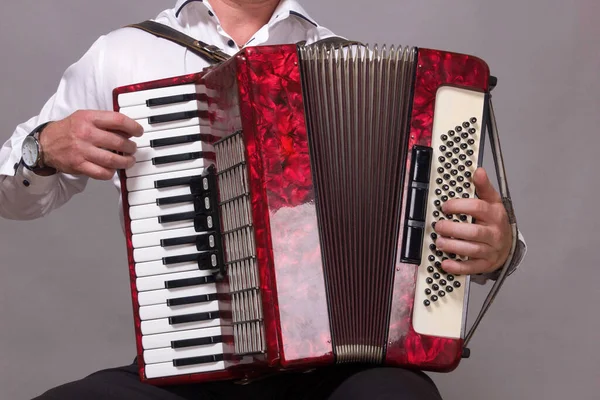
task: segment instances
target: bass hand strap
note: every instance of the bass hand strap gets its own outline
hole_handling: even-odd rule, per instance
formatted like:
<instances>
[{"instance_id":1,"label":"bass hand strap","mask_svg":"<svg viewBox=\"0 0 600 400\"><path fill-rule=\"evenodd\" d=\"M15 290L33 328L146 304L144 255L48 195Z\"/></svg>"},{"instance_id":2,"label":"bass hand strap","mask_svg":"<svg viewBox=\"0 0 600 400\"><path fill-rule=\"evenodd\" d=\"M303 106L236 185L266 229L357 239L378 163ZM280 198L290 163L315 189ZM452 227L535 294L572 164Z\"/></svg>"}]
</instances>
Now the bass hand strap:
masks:
<instances>
[{"instance_id":1,"label":"bass hand strap","mask_svg":"<svg viewBox=\"0 0 600 400\"><path fill-rule=\"evenodd\" d=\"M496 281L487 296L482 307L464 341L464 349L468 345L480 323L497 295L509 274L516 252L518 240L518 231L517 222L509 189L505 170L505 166L499 139L496 119L490 94L488 105L489 117L487 121L487 128L490 139L490 143L499 186L499 190L504 206L506 209L512 233L512 239L511 248L507 259L501 269Z\"/></svg>"},{"instance_id":2,"label":"bass hand strap","mask_svg":"<svg viewBox=\"0 0 600 400\"><path fill-rule=\"evenodd\" d=\"M231 57L216 46L207 44L199 40L193 38L166 25L149 20L143 22L125 26L143 30L154 35L174 42L187 48L194 53L206 59L213 64L223 62Z\"/></svg>"}]
</instances>

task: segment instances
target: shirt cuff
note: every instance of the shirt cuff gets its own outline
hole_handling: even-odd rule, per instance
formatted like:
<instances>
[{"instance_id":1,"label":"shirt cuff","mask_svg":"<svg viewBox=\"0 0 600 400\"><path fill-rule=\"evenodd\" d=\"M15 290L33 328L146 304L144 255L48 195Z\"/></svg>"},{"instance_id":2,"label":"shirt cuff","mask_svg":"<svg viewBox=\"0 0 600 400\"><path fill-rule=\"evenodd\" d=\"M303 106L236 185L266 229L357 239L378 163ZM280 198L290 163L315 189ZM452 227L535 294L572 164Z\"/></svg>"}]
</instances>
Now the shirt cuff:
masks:
<instances>
[{"instance_id":1,"label":"shirt cuff","mask_svg":"<svg viewBox=\"0 0 600 400\"><path fill-rule=\"evenodd\" d=\"M32 171L26 168L21 164L19 164L15 177L18 185L22 185L29 193L37 195L43 194L49 191L57 184L58 178L58 172L51 175L45 176L39 175Z\"/></svg>"}]
</instances>

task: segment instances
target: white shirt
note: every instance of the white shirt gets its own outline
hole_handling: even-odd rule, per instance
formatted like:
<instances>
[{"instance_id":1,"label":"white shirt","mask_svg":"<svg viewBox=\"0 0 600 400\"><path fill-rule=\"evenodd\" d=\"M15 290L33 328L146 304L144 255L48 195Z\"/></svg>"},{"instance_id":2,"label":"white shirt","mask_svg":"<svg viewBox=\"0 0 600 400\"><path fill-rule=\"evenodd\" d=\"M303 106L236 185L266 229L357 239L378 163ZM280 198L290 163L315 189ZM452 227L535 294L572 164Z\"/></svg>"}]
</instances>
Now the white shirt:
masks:
<instances>
[{"instance_id":1,"label":"white shirt","mask_svg":"<svg viewBox=\"0 0 600 400\"><path fill-rule=\"evenodd\" d=\"M42 217L68 202L72 197L85 189L89 178L59 173L46 177L37 175L19 165L22 142L27 135L42 123L64 119L77 110L113 110L112 90L120 86L197 72L208 66L207 62L181 46L134 28L121 28L100 37L83 56L66 70L55 93L46 103L38 115L19 125L0 150L0 216L9 219L29 220ZM215 45L232 56L240 49L223 29L207 0L178 0L174 8L165 10L158 15L155 20L209 44ZM305 40L309 43L334 35L331 31L315 22L295 0L282 0L269 21L245 44L250 46L294 43ZM524 255L525 245L522 239L515 267ZM112 181L120 194L120 182L116 173ZM121 197L118 196L120 220L123 226Z\"/></svg>"},{"instance_id":2,"label":"white shirt","mask_svg":"<svg viewBox=\"0 0 600 400\"><path fill-rule=\"evenodd\" d=\"M118 87L135 83L198 72L208 66L207 62L181 46L134 28L122 28L100 37L80 59L66 70L55 93L46 103L38 115L19 125L9 139L0 150L0 216L10 219L27 220L42 217L69 201L74 195L84 190L90 178L59 173L48 177L36 175L22 166L15 169L21 158L21 148L24 138L43 122L62 120L78 110L113 110L112 90ZM208 1L192 1L178 0L174 8L165 10L158 15L155 20L209 44L216 45L231 56L240 50L232 39L222 28ZM279 4L270 21L249 40L250 45L294 43L305 39L308 43L334 35L331 31L317 24L295 0L284 0ZM117 174L112 180L119 191L120 183ZM119 197L119 210L122 203Z\"/></svg>"}]
</instances>

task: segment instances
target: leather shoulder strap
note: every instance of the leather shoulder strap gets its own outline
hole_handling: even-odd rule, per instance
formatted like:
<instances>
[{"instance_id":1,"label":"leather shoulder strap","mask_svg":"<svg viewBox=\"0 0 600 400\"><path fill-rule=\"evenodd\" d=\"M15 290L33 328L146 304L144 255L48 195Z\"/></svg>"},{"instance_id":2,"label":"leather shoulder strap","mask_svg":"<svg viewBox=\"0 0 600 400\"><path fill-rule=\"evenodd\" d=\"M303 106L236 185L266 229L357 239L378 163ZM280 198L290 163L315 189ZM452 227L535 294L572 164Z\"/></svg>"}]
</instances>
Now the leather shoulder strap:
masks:
<instances>
[{"instance_id":1,"label":"leather shoulder strap","mask_svg":"<svg viewBox=\"0 0 600 400\"><path fill-rule=\"evenodd\" d=\"M194 53L204 58L213 63L220 63L230 58L231 57L216 46L207 44L201 41L195 39L166 25L149 20L138 23L125 26L140 29L159 37L169 40L185 47Z\"/></svg>"},{"instance_id":2,"label":"leather shoulder strap","mask_svg":"<svg viewBox=\"0 0 600 400\"><path fill-rule=\"evenodd\" d=\"M213 63L221 63L231 57L216 46L207 44L201 41L195 39L166 25L149 20L140 23L127 25L129 27L140 29L159 37L172 41L187 48L194 53L204 58ZM332 36L317 41L308 46L329 45L335 47L342 47L354 45L362 45L362 43L348 40L336 36ZM306 41L296 43L305 47Z\"/></svg>"}]
</instances>

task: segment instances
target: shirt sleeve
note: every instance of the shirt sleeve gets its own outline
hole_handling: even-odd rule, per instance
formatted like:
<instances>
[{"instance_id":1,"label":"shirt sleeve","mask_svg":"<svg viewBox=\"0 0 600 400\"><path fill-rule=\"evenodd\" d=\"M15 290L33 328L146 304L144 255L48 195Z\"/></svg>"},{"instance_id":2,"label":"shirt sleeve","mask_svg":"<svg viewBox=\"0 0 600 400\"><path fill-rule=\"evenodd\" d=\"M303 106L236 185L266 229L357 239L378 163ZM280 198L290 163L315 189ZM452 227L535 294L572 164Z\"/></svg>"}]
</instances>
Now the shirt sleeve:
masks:
<instances>
[{"instance_id":1,"label":"shirt sleeve","mask_svg":"<svg viewBox=\"0 0 600 400\"><path fill-rule=\"evenodd\" d=\"M108 110L107 97L103 92L102 71L105 36L96 41L81 58L65 71L54 94L46 102L38 115L17 126L13 133L0 149L0 216L8 219L29 220L42 217L65 204L76 194L82 192L86 187L88 178L84 176L76 176L60 173L49 176L39 176L21 165L21 149L24 138L42 123L64 119L77 110Z\"/></svg>"}]
</instances>

